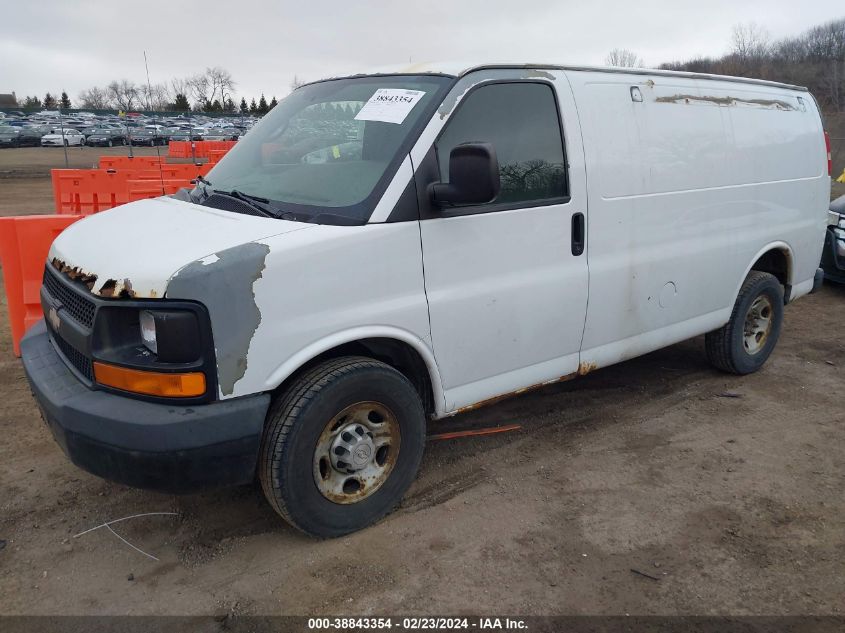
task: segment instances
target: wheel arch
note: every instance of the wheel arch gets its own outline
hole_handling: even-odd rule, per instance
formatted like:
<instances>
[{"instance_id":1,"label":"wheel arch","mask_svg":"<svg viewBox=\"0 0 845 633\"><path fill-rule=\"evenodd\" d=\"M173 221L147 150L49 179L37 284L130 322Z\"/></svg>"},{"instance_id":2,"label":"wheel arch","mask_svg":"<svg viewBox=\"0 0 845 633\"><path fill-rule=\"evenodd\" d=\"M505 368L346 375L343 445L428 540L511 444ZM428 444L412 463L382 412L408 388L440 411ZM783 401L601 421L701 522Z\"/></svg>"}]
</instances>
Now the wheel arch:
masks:
<instances>
[{"instance_id":1,"label":"wheel arch","mask_svg":"<svg viewBox=\"0 0 845 633\"><path fill-rule=\"evenodd\" d=\"M778 241L767 244L757 252L751 260L738 282L734 293L734 297L738 296L743 283L749 273L753 270L769 273L775 276L784 287L784 303L788 303L794 271L794 256L791 248L786 242Z\"/></svg>"},{"instance_id":2,"label":"wheel arch","mask_svg":"<svg viewBox=\"0 0 845 633\"><path fill-rule=\"evenodd\" d=\"M432 350L418 337L407 331L396 328L372 327L362 327L334 334L311 344L292 355L281 365L269 375L265 385L267 391L281 391L304 371L323 361L347 355L365 356L386 363L404 375L410 380L420 395L427 415L439 417L445 414L445 400L440 376Z\"/></svg>"}]
</instances>

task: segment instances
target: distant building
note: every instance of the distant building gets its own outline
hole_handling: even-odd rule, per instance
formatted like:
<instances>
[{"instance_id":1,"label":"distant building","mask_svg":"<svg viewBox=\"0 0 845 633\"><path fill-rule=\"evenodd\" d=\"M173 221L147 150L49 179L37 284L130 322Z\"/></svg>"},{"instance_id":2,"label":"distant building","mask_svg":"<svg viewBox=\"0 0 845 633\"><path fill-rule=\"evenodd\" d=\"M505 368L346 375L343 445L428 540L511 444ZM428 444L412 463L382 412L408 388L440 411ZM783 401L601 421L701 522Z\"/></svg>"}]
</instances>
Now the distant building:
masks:
<instances>
[{"instance_id":1,"label":"distant building","mask_svg":"<svg viewBox=\"0 0 845 633\"><path fill-rule=\"evenodd\" d=\"M10 94L6 94L0 93L0 108L18 107L15 93L13 92Z\"/></svg>"}]
</instances>

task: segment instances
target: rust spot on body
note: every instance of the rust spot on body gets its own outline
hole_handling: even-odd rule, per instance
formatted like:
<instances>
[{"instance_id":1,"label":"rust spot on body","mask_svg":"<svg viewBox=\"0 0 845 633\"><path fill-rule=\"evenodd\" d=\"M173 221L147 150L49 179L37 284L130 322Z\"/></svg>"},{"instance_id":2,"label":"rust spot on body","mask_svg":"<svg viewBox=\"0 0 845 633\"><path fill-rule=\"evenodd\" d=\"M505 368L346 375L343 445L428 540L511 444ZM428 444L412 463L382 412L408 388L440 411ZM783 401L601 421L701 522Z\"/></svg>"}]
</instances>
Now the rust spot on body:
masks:
<instances>
[{"instance_id":1,"label":"rust spot on body","mask_svg":"<svg viewBox=\"0 0 845 633\"><path fill-rule=\"evenodd\" d=\"M111 297L114 295L117 283L117 281L113 279L108 279L102 286L97 294L103 297Z\"/></svg>"},{"instance_id":2,"label":"rust spot on body","mask_svg":"<svg viewBox=\"0 0 845 633\"><path fill-rule=\"evenodd\" d=\"M86 272L77 267L71 267L65 262L57 258L53 258L50 263L57 271L66 276L73 281L81 283L87 287L90 292L92 290L97 279L97 275Z\"/></svg>"},{"instance_id":3,"label":"rust spot on body","mask_svg":"<svg viewBox=\"0 0 845 633\"><path fill-rule=\"evenodd\" d=\"M550 385L568 381L585 374L596 368L595 362L590 364L582 363L579 367L578 371L547 381L509 392L471 404L456 410L447 416L451 416L476 410L489 405L495 404L504 400L543 388ZM582 365L586 367L582 372Z\"/></svg>"},{"instance_id":4,"label":"rust spot on body","mask_svg":"<svg viewBox=\"0 0 845 633\"><path fill-rule=\"evenodd\" d=\"M586 375L591 372L597 369L597 364L594 362L590 362L582 361L579 365L577 375L582 376Z\"/></svg>"}]
</instances>

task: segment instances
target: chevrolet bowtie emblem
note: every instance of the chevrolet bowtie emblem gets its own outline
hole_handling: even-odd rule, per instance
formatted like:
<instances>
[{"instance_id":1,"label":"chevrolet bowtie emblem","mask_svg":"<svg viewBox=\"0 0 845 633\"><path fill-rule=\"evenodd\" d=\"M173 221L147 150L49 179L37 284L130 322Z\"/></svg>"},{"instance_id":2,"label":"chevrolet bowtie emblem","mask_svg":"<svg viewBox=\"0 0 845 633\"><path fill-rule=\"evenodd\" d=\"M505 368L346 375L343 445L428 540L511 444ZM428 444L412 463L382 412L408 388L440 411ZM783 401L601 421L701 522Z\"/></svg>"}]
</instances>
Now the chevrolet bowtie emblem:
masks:
<instances>
[{"instance_id":1,"label":"chevrolet bowtie emblem","mask_svg":"<svg viewBox=\"0 0 845 633\"><path fill-rule=\"evenodd\" d=\"M59 316L57 308L51 306L48 311L48 319L54 330L58 331L60 327L61 320Z\"/></svg>"}]
</instances>

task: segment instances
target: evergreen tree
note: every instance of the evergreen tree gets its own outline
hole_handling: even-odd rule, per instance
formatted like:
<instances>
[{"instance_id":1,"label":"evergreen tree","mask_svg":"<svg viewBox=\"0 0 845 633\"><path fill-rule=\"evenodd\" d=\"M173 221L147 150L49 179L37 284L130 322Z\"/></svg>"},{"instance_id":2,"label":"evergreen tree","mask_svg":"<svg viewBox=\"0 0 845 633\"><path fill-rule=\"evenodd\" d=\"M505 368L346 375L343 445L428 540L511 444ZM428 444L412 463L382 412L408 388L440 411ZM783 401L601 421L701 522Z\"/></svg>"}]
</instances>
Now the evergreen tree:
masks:
<instances>
[{"instance_id":1,"label":"evergreen tree","mask_svg":"<svg viewBox=\"0 0 845 633\"><path fill-rule=\"evenodd\" d=\"M47 92L43 100L42 104L45 109L55 109L57 105L56 99L50 94L52 93Z\"/></svg>"},{"instance_id":2,"label":"evergreen tree","mask_svg":"<svg viewBox=\"0 0 845 633\"><path fill-rule=\"evenodd\" d=\"M239 108L241 114L247 114L249 110L247 103L244 97L242 97Z\"/></svg>"},{"instance_id":3,"label":"evergreen tree","mask_svg":"<svg viewBox=\"0 0 845 633\"><path fill-rule=\"evenodd\" d=\"M40 99L36 96L26 96L25 100L23 105L25 109L40 109L42 106Z\"/></svg>"},{"instance_id":4,"label":"evergreen tree","mask_svg":"<svg viewBox=\"0 0 845 633\"><path fill-rule=\"evenodd\" d=\"M256 102L254 98L255 97L253 97L250 104L249 109L250 114L254 115L258 113L258 110Z\"/></svg>"},{"instance_id":5,"label":"evergreen tree","mask_svg":"<svg viewBox=\"0 0 845 633\"><path fill-rule=\"evenodd\" d=\"M271 110L278 104L277 100L275 96L273 96L272 99L269 104L269 109Z\"/></svg>"},{"instance_id":6,"label":"evergreen tree","mask_svg":"<svg viewBox=\"0 0 845 633\"><path fill-rule=\"evenodd\" d=\"M60 105L63 110L69 110L71 107L71 102L68 95L65 91L62 91L60 99Z\"/></svg>"},{"instance_id":7,"label":"evergreen tree","mask_svg":"<svg viewBox=\"0 0 845 633\"><path fill-rule=\"evenodd\" d=\"M173 104L171 109L175 111L188 111L191 109L190 104L186 95L181 93L177 93Z\"/></svg>"},{"instance_id":8,"label":"evergreen tree","mask_svg":"<svg viewBox=\"0 0 845 633\"><path fill-rule=\"evenodd\" d=\"M262 92L258 104L258 113L262 115L267 114L269 108L265 97Z\"/></svg>"}]
</instances>

